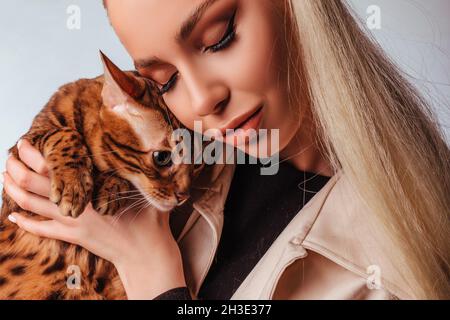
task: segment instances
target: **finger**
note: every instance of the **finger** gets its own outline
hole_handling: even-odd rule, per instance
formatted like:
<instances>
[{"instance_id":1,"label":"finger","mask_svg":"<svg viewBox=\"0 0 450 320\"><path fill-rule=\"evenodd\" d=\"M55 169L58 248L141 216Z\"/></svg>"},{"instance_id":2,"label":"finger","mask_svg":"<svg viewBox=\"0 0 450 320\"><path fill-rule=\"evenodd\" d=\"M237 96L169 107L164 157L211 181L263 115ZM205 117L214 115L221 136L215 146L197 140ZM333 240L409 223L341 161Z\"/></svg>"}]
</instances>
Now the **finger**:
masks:
<instances>
[{"instance_id":1,"label":"finger","mask_svg":"<svg viewBox=\"0 0 450 320\"><path fill-rule=\"evenodd\" d=\"M4 181L4 190L22 209L51 219L60 220L63 218L59 213L58 207L48 199L39 196L28 192L24 190L15 184L14 180L10 177L8 173L3 173Z\"/></svg>"},{"instance_id":2,"label":"finger","mask_svg":"<svg viewBox=\"0 0 450 320\"><path fill-rule=\"evenodd\" d=\"M48 175L48 168L44 158L40 152L25 139L21 139L18 144L19 157L23 162L37 173L43 175Z\"/></svg>"},{"instance_id":3,"label":"finger","mask_svg":"<svg viewBox=\"0 0 450 320\"><path fill-rule=\"evenodd\" d=\"M76 238L74 234L72 229L59 222L55 220L36 220L15 212L10 214L8 218L11 222L16 223L20 228L37 236L64 241L76 244Z\"/></svg>"},{"instance_id":4,"label":"finger","mask_svg":"<svg viewBox=\"0 0 450 320\"><path fill-rule=\"evenodd\" d=\"M13 156L10 156L7 161L6 166L7 171L9 175L19 187L30 192L46 197L49 197L50 191L50 182L49 178L38 174L28 168L20 161Z\"/></svg>"}]
</instances>

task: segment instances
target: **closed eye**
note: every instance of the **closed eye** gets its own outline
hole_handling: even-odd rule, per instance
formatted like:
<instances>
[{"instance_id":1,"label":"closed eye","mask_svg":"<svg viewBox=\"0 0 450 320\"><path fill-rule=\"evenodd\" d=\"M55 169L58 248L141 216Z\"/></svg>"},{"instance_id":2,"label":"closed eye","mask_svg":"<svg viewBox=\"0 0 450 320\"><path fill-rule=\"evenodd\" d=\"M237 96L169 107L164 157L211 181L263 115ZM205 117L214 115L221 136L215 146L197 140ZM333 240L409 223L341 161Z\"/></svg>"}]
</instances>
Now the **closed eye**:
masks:
<instances>
[{"instance_id":1,"label":"closed eye","mask_svg":"<svg viewBox=\"0 0 450 320\"><path fill-rule=\"evenodd\" d=\"M237 10L235 10L232 16L229 21L227 29L225 34L219 42L213 45L206 47L201 51L205 53L209 51L214 53L225 49L230 46L235 39L236 34L236 30L235 19ZM173 89L179 74L177 71L169 80L166 84L162 85L158 94L163 95Z\"/></svg>"},{"instance_id":2,"label":"closed eye","mask_svg":"<svg viewBox=\"0 0 450 320\"><path fill-rule=\"evenodd\" d=\"M232 43L235 38L236 32L235 18L237 10L235 10L228 24L227 30L226 30L225 34L219 42L211 46L209 46L203 49L203 52L212 51L212 52L216 52L223 49L227 47Z\"/></svg>"},{"instance_id":3,"label":"closed eye","mask_svg":"<svg viewBox=\"0 0 450 320\"><path fill-rule=\"evenodd\" d=\"M162 88L161 86L159 94L162 95L166 93L175 85L177 77L178 77L178 72L172 75L172 76L166 84L162 85Z\"/></svg>"}]
</instances>

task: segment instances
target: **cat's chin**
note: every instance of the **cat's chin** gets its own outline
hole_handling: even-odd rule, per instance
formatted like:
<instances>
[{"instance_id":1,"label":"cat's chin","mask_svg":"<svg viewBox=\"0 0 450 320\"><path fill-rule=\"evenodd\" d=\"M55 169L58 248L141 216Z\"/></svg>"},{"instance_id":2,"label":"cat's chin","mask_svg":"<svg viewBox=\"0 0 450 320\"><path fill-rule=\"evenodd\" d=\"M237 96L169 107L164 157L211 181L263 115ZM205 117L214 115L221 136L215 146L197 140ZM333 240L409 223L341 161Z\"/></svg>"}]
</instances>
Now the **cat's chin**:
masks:
<instances>
[{"instance_id":1,"label":"cat's chin","mask_svg":"<svg viewBox=\"0 0 450 320\"><path fill-rule=\"evenodd\" d=\"M157 201L150 196L149 195L145 195L145 197L147 201L152 207L158 211L163 212L169 212L173 210L177 205L175 204L169 204L161 203Z\"/></svg>"},{"instance_id":2,"label":"cat's chin","mask_svg":"<svg viewBox=\"0 0 450 320\"><path fill-rule=\"evenodd\" d=\"M160 204L158 207L154 205L153 205L156 210L162 212L169 212L173 210L176 206L176 205L167 206L165 205L161 206Z\"/></svg>"}]
</instances>

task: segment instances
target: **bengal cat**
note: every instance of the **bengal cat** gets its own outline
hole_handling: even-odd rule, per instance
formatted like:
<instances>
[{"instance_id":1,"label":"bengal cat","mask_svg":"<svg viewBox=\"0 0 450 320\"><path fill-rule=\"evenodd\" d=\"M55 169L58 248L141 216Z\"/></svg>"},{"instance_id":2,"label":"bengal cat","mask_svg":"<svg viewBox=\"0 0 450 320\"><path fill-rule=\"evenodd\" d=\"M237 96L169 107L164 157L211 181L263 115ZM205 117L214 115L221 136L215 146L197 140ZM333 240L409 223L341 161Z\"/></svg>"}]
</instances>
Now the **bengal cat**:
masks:
<instances>
[{"instance_id":1,"label":"bengal cat","mask_svg":"<svg viewBox=\"0 0 450 320\"><path fill-rule=\"evenodd\" d=\"M142 197L159 210L168 210L183 203L188 196L191 181L203 167L186 164L174 164L171 160L171 152L175 142L170 138L173 130L182 126L167 109L155 85L139 76L136 72L123 72L101 53L105 71L103 75L93 79L84 79L62 86L35 118L30 129L22 138L26 139L42 153L48 166L51 183L50 199L58 205L61 214L75 218L83 212L89 201L100 214L116 214L126 203L120 196L131 190L140 190ZM126 295L116 270L111 263L96 256L81 247L61 241L40 238L20 229L6 218L12 212L19 212L31 215L37 219L44 219L22 209L3 191L3 201L0 224L0 299L125 299ZM79 289L67 285L67 280L70 275L67 271L69 265L77 265L81 273L81 285ZM18 159L18 149L16 145L8 151Z\"/></svg>"}]
</instances>

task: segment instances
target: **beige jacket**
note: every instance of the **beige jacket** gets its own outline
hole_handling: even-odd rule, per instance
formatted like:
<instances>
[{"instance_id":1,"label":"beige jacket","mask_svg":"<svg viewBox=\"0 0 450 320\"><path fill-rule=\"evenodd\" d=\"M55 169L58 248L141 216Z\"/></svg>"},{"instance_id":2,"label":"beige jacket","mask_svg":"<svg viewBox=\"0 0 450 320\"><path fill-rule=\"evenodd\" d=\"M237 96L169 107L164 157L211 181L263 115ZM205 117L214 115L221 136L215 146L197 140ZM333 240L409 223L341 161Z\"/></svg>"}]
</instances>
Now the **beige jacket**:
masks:
<instances>
[{"instance_id":1,"label":"beige jacket","mask_svg":"<svg viewBox=\"0 0 450 320\"><path fill-rule=\"evenodd\" d=\"M382 234L374 235L367 224L365 217L368 213L364 206L355 196L343 173L339 172L304 206L279 236L234 294L232 299L407 299L414 298L408 291L408 283L385 257L383 244L387 241ZM189 210L189 217L177 239L182 253L187 284L193 297L196 297L214 258L219 242L223 225L224 206L236 165L216 164L207 168L193 185L192 206Z\"/></svg>"}]
</instances>

